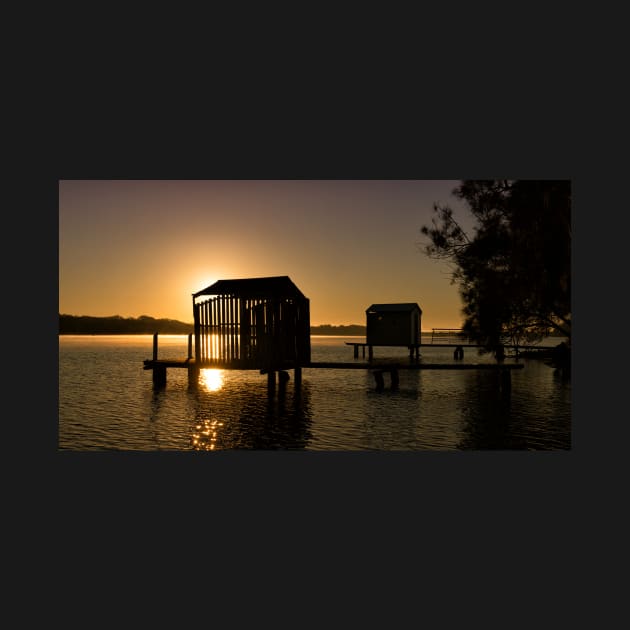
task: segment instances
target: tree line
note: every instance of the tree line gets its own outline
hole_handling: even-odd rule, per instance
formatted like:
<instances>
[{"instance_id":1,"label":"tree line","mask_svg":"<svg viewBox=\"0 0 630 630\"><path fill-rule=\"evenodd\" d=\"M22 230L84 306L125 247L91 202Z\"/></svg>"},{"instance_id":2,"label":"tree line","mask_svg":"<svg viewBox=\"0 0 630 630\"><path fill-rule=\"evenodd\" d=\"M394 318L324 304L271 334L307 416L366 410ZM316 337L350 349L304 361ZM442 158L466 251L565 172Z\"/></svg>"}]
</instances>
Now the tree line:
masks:
<instances>
[{"instance_id":1,"label":"tree line","mask_svg":"<svg viewBox=\"0 0 630 630\"><path fill-rule=\"evenodd\" d=\"M105 317L83 316L76 316L65 314L59 314L59 334L152 334L156 332L163 334L188 334L194 332L193 324L165 318L159 319L143 315L137 318L124 318L117 315Z\"/></svg>"},{"instance_id":2,"label":"tree line","mask_svg":"<svg viewBox=\"0 0 630 630\"><path fill-rule=\"evenodd\" d=\"M78 316L66 314L59 314L59 334L151 334L155 333L166 334L189 334L194 332L194 324L171 319L158 319L143 315L137 318L124 318L117 315L108 317ZM322 325L309 327L312 335L336 335L345 336L364 335L366 328L361 325Z\"/></svg>"}]
</instances>

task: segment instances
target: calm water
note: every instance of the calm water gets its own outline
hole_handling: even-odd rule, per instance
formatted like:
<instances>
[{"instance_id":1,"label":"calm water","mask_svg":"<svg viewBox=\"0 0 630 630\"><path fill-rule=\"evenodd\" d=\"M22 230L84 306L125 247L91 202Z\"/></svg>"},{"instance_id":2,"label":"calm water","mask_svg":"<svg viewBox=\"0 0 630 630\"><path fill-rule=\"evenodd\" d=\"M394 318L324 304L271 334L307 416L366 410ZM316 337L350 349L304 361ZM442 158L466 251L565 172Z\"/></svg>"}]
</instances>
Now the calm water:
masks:
<instances>
[{"instance_id":1,"label":"calm water","mask_svg":"<svg viewBox=\"0 0 630 630\"><path fill-rule=\"evenodd\" d=\"M487 370L443 370L401 371L398 391L389 390L389 376L385 374L385 391L376 391L374 377L366 370L304 369L301 393L296 396L293 387L293 371L284 395L267 397L267 378L256 371L202 371L198 388L189 388L186 369L168 369L166 388L154 389L151 371L142 370L143 360L152 357L152 335L125 336L59 336L59 450L142 450L296 449L317 451L398 450L406 451L504 449L550 450L571 449L571 383L556 370L535 359L522 359L525 368L513 371L511 393L498 391L495 373ZM345 341L363 341L363 338L313 336L312 341L312 361L353 361L353 350ZM187 336L163 336L159 338L159 358L186 358ZM421 360L428 363L451 362L453 349L422 347ZM374 359L409 356L406 349L374 348ZM491 357L478 355L475 349L465 348L464 363L494 362Z\"/></svg>"}]
</instances>

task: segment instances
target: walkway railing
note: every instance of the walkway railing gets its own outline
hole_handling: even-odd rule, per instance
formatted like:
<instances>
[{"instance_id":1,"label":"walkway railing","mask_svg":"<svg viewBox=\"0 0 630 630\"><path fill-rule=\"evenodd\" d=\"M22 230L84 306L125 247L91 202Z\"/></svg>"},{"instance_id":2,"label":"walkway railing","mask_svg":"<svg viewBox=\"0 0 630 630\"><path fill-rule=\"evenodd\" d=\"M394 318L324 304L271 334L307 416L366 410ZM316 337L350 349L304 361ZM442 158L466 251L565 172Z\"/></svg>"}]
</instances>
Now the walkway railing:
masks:
<instances>
[{"instance_id":1,"label":"walkway railing","mask_svg":"<svg viewBox=\"0 0 630 630\"><path fill-rule=\"evenodd\" d=\"M459 344L468 341L468 339L461 328L432 328L431 339L431 344L438 342L439 343L448 343Z\"/></svg>"}]
</instances>

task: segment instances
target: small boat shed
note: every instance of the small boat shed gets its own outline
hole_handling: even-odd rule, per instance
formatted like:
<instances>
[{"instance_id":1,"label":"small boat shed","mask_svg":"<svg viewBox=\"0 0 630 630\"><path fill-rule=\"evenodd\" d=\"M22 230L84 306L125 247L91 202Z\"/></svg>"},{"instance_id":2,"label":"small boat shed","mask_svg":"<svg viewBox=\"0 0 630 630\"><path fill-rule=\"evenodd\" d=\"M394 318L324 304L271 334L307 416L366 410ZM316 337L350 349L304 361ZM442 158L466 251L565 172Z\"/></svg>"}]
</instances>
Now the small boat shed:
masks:
<instances>
[{"instance_id":1,"label":"small boat shed","mask_svg":"<svg viewBox=\"0 0 630 630\"><path fill-rule=\"evenodd\" d=\"M398 303L396 304L372 304L366 311L366 345L371 346L399 346L416 347L421 344L421 319L422 311L417 303Z\"/></svg>"},{"instance_id":2,"label":"small boat shed","mask_svg":"<svg viewBox=\"0 0 630 630\"><path fill-rule=\"evenodd\" d=\"M213 365L237 369L251 369L268 370L288 368L298 368L310 363L310 323L309 300L287 276L219 280L213 284L193 294L194 335L195 341L195 362L198 366Z\"/></svg>"}]
</instances>

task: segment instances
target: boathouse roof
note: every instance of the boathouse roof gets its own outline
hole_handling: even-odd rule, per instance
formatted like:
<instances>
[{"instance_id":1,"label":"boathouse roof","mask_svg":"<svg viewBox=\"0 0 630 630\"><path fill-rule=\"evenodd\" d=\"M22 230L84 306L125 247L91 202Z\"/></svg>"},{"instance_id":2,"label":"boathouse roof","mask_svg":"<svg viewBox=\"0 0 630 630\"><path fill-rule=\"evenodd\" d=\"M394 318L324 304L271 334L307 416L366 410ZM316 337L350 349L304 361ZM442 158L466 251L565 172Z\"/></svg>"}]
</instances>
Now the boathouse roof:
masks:
<instances>
[{"instance_id":1,"label":"boathouse roof","mask_svg":"<svg viewBox=\"0 0 630 630\"><path fill-rule=\"evenodd\" d=\"M417 303L391 303L389 304L373 304L366 309L366 313L369 312L404 312L411 311L416 309L422 314L422 310Z\"/></svg>"},{"instance_id":2,"label":"boathouse roof","mask_svg":"<svg viewBox=\"0 0 630 630\"><path fill-rule=\"evenodd\" d=\"M303 294L288 276L272 276L266 277L219 280L213 284L193 294L193 298L204 295L229 295L246 298L271 298L275 297L282 298L290 297L307 299Z\"/></svg>"}]
</instances>

